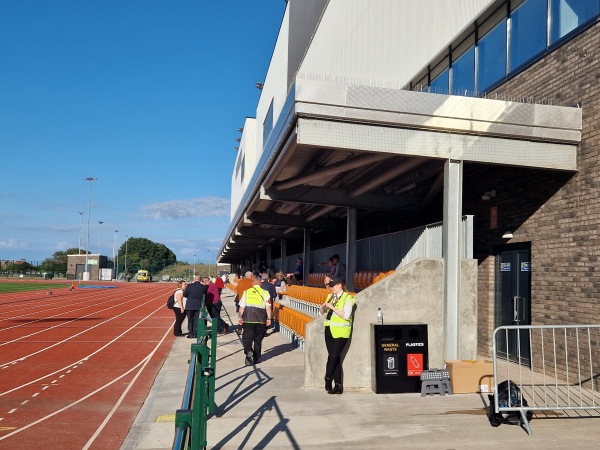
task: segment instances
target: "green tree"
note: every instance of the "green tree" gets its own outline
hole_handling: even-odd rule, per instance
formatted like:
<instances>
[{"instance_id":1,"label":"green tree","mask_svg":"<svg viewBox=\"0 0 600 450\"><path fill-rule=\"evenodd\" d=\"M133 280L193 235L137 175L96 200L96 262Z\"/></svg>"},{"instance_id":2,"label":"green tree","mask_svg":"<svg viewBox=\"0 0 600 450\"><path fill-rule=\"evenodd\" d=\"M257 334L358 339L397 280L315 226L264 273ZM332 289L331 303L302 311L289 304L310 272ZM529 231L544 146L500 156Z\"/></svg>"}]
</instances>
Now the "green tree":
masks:
<instances>
[{"instance_id":1,"label":"green tree","mask_svg":"<svg viewBox=\"0 0 600 450\"><path fill-rule=\"evenodd\" d=\"M58 251L54 253L51 257L45 259L40 266L41 270L47 271L66 272L67 270L68 259L68 255L74 255L79 254L79 248L70 248L65 251ZM81 250L82 255L86 253L86 250Z\"/></svg>"},{"instance_id":2,"label":"green tree","mask_svg":"<svg viewBox=\"0 0 600 450\"><path fill-rule=\"evenodd\" d=\"M144 268L154 274L166 265L174 264L176 261L176 255L168 248L163 244L157 243L145 238L140 238L130 237L121 246L119 250L119 265L124 268L125 260L125 256L127 253L127 266L128 272L132 273Z\"/></svg>"}]
</instances>

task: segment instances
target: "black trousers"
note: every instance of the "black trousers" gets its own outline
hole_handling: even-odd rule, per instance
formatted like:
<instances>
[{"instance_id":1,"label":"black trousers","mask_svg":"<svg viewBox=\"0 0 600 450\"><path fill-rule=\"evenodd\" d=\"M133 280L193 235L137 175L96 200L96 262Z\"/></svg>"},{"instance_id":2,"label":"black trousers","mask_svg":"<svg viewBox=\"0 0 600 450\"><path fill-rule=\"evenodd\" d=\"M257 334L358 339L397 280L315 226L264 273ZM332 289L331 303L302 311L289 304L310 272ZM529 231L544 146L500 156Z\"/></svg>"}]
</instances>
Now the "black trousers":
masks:
<instances>
[{"instance_id":1,"label":"black trousers","mask_svg":"<svg viewBox=\"0 0 600 450\"><path fill-rule=\"evenodd\" d=\"M207 308L209 314L212 319L218 319L217 324L217 326L218 332L222 332L227 325L227 324L220 316L220 312L222 308L222 302L220 301L216 303L215 303L210 306L210 308Z\"/></svg>"},{"instance_id":2,"label":"black trousers","mask_svg":"<svg viewBox=\"0 0 600 450\"><path fill-rule=\"evenodd\" d=\"M173 328L174 335L179 336L183 334L182 331L182 324L186 316L186 313L181 311L180 307L174 306L176 307L173 309L175 316L174 330Z\"/></svg>"},{"instance_id":3,"label":"black trousers","mask_svg":"<svg viewBox=\"0 0 600 450\"><path fill-rule=\"evenodd\" d=\"M244 322L242 326L243 331L242 340L245 355L247 355L249 351L251 351L255 360L260 358L262 353L262 341L266 332L266 325L263 323L248 323Z\"/></svg>"},{"instance_id":4,"label":"black trousers","mask_svg":"<svg viewBox=\"0 0 600 450\"><path fill-rule=\"evenodd\" d=\"M187 316L188 322L188 336L197 337L197 331L199 316L199 310L185 310Z\"/></svg>"},{"instance_id":5,"label":"black trousers","mask_svg":"<svg viewBox=\"0 0 600 450\"><path fill-rule=\"evenodd\" d=\"M341 355L349 339L347 338L334 338L331 333L330 326L325 326L325 341L328 354L325 377L334 379L336 385L342 384L342 366Z\"/></svg>"}]
</instances>

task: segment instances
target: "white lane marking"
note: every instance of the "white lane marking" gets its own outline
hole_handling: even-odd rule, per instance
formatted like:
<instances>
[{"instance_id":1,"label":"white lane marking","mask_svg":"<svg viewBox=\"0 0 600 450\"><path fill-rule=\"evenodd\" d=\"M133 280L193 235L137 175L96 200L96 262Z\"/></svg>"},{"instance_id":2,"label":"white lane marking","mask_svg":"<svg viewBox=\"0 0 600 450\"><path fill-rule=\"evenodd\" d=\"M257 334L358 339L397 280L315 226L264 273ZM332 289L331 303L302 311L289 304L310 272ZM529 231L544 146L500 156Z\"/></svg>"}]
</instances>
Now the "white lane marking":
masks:
<instances>
[{"instance_id":1,"label":"white lane marking","mask_svg":"<svg viewBox=\"0 0 600 450\"><path fill-rule=\"evenodd\" d=\"M16 410L17 412L17 408L15 408L11 410L7 413L10 414L11 414L15 412Z\"/></svg>"},{"instance_id":2,"label":"white lane marking","mask_svg":"<svg viewBox=\"0 0 600 450\"><path fill-rule=\"evenodd\" d=\"M59 378L61 378L65 377L64 373L63 375L60 375Z\"/></svg>"},{"instance_id":3,"label":"white lane marking","mask_svg":"<svg viewBox=\"0 0 600 450\"><path fill-rule=\"evenodd\" d=\"M47 388L50 386L46 385L42 387L42 391L43 390L49 389Z\"/></svg>"},{"instance_id":4,"label":"white lane marking","mask_svg":"<svg viewBox=\"0 0 600 450\"><path fill-rule=\"evenodd\" d=\"M172 332L170 327L161 340L156 346L152 352L130 369L118 377L101 387L83 397L68 405L20 428L10 433L0 437L0 441L19 433L48 419L65 411L89 398L120 380L142 365L141 370L145 367L166 337ZM100 431L97 431L85 448L89 448L89 446L93 441L91 440L96 438ZM107 418L100 427L103 427L108 420ZM139 370L134 379L135 380L141 372ZM112 415L113 411L111 411L110 415Z\"/></svg>"},{"instance_id":5,"label":"white lane marking","mask_svg":"<svg viewBox=\"0 0 600 450\"><path fill-rule=\"evenodd\" d=\"M113 416L123 401L126 395L133 386L159 347L169 334L170 334L171 328L169 328L162 338L152 351L147 357L144 363L140 368L132 380L129 382L127 387L113 407L96 431L88 441L82 450L88 450Z\"/></svg>"},{"instance_id":6,"label":"white lane marking","mask_svg":"<svg viewBox=\"0 0 600 450\"><path fill-rule=\"evenodd\" d=\"M73 371L71 370L67 370L66 374L67 372L67 374Z\"/></svg>"},{"instance_id":7,"label":"white lane marking","mask_svg":"<svg viewBox=\"0 0 600 450\"><path fill-rule=\"evenodd\" d=\"M32 396L33 398L38 396L40 394L38 393L34 393Z\"/></svg>"},{"instance_id":8,"label":"white lane marking","mask_svg":"<svg viewBox=\"0 0 600 450\"><path fill-rule=\"evenodd\" d=\"M99 353L117 341L123 336L129 332L137 327L141 323L158 312L161 312L164 308L163 304L154 311L149 314L144 318L139 321L135 324L113 339L87 356L89 358ZM36 379L26 383L4 392L0 393L0 397L8 394L40 381L64 371L66 368L73 367L70 363L69 365L61 368L53 372L40 377ZM171 328L174 322L174 321L169 324L169 328Z\"/></svg>"},{"instance_id":9,"label":"white lane marking","mask_svg":"<svg viewBox=\"0 0 600 450\"><path fill-rule=\"evenodd\" d=\"M123 315L127 314L132 310L145 306L145 303L139 305L132 309L124 312L104 321L97 324L71 336L55 343L54 344L44 348L25 356L24 358L29 358L36 355L44 352L54 347L64 343L92 330L105 324L118 318ZM0 346L15 342L24 338L29 337L42 332L44 332L40 331L5 343L0 345ZM164 308L159 307L156 311L162 310ZM15 360L14 362L10 362L10 364L15 364L16 362ZM105 310L101 310L97 312L102 312ZM78 362L79 365L83 362ZM50 329L55 327L51 327Z\"/></svg>"},{"instance_id":10,"label":"white lane marking","mask_svg":"<svg viewBox=\"0 0 600 450\"><path fill-rule=\"evenodd\" d=\"M28 403L29 401L30 400L27 400L23 401L20 405L22 406Z\"/></svg>"},{"instance_id":11,"label":"white lane marking","mask_svg":"<svg viewBox=\"0 0 600 450\"><path fill-rule=\"evenodd\" d=\"M89 297L79 303L75 304L75 306L80 305L84 305L84 307L73 309L71 308L72 304L67 304L53 308L42 310L38 308L34 309L35 314L45 313L52 310L64 310L64 306L70 306L69 313L85 309L90 307L90 300L93 300L97 298L103 298L100 296L96 296L91 298ZM10 329L23 327L34 323L43 321L49 318L55 318L65 314L65 312L61 312L61 313L40 319L33 320L9 327L3 328L0 331L5 331ZM106 303L112 303L116 300L122 300L127 298L128 296L124 295L121 297L108 299L108 300L95 303L96 306ZM0 322L17 319L28 316L26 313L21 315L2 318L1 317ZM61 324L55 326L62 326L72 321ZM120 304L111 307L115 307L121 305ZM128 300L132 302L136 300ZM82 317L87 317L87 315Z\"/></svg>"},{"instance_id":12,"label":"white lane marking","mask_svg":"<svg viewBox=\"0 0 600 450\"><path fill-rule=\"evenodd\" d=\"M1 347L36 335L65 325L75 321L84 319L84 318L122 306L122 302L118 304L108 307L104 309L98 310L78 318L47 328L41 330L0 344ZM101 322L94 326L87 328L83 331L53 345L57 345L89 331L107 322L111 321L120 316L133 310L146 305L156 299L154 298L145 303L141 304L130 310L116 316L103 322ZM41 349L43 350L22 357L21 360L28 358L47 349ZM0 330L5 332L8 328ZM34 322L40 321L45 319L40 319ZM12 364L16 363L15 360ZM47 348L53 348L51 346ZM134 300L129 301L133 302Z\"/></svg>"}]
</instances>

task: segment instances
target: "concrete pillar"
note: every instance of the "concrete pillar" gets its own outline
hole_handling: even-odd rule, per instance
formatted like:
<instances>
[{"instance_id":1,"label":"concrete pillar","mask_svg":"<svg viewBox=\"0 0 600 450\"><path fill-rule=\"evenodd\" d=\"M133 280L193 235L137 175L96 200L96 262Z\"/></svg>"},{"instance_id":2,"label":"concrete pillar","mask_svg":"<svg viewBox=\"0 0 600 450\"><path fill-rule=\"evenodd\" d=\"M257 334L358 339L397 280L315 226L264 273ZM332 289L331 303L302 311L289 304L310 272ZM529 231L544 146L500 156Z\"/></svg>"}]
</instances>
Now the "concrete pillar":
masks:
<instances>
[{"instance_id":1,"label":"concrete pillar","mask_svg":"<svg viewBox=\"0 0 600 450\"><path fill-rule=\"evenodd\" d=\"M309 262L311 246L311 233L310 229L306 228L304 230L304 235L303 258L303 281L304 285L308 285L308 275L310 272L309 266Z\"/></svg>"},{"instance_id":2,"label":"concrete pillar","mask_svg":"<svg viewBox=\"0 0 600 450\"><path fill-rule=\"evenodd\" d=\"M459 359L459 335L458 322L460 290L461 246L462 189L463 167L462 161L450 159L444 164L443 218L443 251L445 279L444 294L445 299L444 306L445 335L444 337L445 347L444 359Z\"/></svg>"},{"instance_id":3,"label":"concrete pillar","mask_svg":"<svg viewBox=\"0 0 600 450\"><path fill-rule=\"evenodd\" d=\"M346 281L347 289L352 292L354 291L354 273L356 272L357 262L357 210L354 208L347 208L347 227L346 250Z\"/></svg>"},{"instance_id":4,"label":"concrete pillar","mask_svg":"<svg viewBox=\"0 0 600 450\"><path fill-rule=\"evenodd\" d=\"M286 239L282 238L281 239L281 267L279 268L284 274L289 273L286 263L287 253L286 243L287 243Z\"/></svg>"}]
</instances>

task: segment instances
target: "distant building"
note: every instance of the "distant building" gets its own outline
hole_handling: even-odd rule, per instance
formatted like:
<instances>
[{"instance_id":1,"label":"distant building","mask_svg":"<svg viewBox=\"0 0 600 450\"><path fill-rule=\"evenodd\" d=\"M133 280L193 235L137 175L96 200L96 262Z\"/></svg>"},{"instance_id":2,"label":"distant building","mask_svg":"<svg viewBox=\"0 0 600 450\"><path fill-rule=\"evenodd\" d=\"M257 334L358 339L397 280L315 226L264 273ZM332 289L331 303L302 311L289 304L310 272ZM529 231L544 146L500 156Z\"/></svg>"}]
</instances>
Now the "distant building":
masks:
<instances>
[{"instance_id":1,"label":"distant building","mask_svg":"<svg viewBox=\"0 0 600 450\"><path fill-rule=\"evenodd\" d=\"M86 262L86 254L82 255L68 255L67 274L67 279L82 280ZM101 269L107 268L108 257L97 254L87 254L87 261L90 273L89 280L100 280L100 275Z\"/></svg>"}]
</instances>

